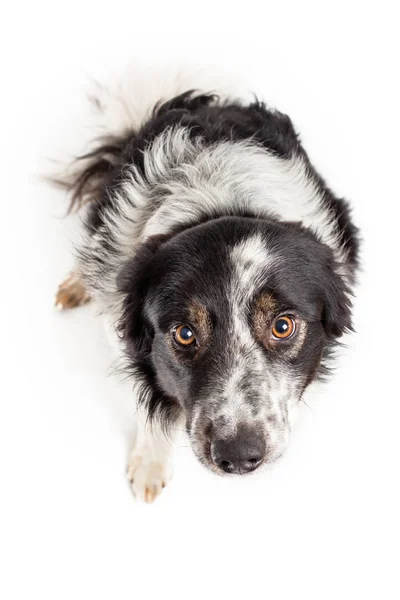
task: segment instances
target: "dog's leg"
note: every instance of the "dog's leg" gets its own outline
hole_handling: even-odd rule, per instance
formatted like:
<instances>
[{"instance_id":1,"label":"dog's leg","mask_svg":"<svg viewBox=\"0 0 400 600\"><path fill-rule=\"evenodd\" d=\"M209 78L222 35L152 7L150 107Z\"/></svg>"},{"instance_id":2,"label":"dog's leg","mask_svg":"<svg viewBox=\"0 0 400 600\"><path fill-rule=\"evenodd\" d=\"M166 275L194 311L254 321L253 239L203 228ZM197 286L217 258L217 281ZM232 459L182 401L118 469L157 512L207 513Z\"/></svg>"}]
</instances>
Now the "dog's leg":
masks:
<instances>
[{"instance_id":1,"label":"dog's leg","mask_svg":"<svg viewBox=\"0 0 400 600\"><path fill-rule=\"evenodd\" d=\"M79 275L75 272L72 272L60 285L57 292L55 302L56 307L60 310L72 308L85 304L90 300L90 296L86 290Z\"/></svg>"},{"instance_id":2,"label":"dog's leg","mask_svg":"<svg viewBox=\"0 0 400 600\"><path fill-rule=\"evenodd\" d=\"M159 495L170 479L172 474L172 460L173 438L167 438L160 425L156 422L152 424L147 423L147 414L145 409L139 407L138 412L137 434L135 446L130 456L127 469L128 478L132 487L135 497L149 503L153 502L155 498Z\"/></svg>"}]
</instances>

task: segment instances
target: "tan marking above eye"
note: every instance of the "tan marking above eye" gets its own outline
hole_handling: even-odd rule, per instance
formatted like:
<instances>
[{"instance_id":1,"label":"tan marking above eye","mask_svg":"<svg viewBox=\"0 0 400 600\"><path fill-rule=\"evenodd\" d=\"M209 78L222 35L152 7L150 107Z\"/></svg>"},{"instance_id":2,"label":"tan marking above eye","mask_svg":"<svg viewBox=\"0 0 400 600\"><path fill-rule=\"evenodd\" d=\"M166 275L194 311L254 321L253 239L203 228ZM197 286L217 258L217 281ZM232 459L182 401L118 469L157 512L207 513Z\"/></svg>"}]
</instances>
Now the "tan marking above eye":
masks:
<instances>
[{"instance_id":1,"label":"tan marking above eye","mask_svg":"<svg viewBox=\"0 0 400 600\"><path fill-rule=\"evenodd\" d=\"M179 345L186 346L191 346L196 342L196 338L190 326L184 324L177 327L174 331L174 336L175 340Z\"/></svg>"},{"instance_id":2,"label":"tan marking above eye","mask_svg":"<svg viewBox=\"0 0 400 600\"><path fill-rule=\"evenodd\" d=\"M195 328L196 332L200 337L203 341L209 339L211 335L212 331L212 320L210 315L206 307L202 304L195 300L194 299L188 307L188 314L190 322Z\"/></svg>"},{"instance_id":3,"label":"tan marking above eye","mask_svg":"<svg viewBox=\"0 0 400 600\"><path fill-rule=\"evenodd\" d=\"M280 340L287 339L294 333L295 329L295 323L294 319L286 315L276 318L272 327L272 334L274 338Z\"/></svg>"}]
</instances>

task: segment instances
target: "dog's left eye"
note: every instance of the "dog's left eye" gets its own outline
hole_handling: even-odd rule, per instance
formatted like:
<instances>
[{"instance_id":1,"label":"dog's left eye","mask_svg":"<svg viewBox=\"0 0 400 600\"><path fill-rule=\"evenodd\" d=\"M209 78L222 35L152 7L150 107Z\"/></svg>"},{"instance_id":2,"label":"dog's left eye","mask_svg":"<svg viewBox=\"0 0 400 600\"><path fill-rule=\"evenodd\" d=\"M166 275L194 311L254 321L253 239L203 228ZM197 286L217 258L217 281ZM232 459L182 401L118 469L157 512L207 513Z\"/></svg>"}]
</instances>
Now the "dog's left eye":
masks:
<instances>
[{"instance_id":1,"label":"dog's left eye","mask_svg":"<svg viewBox=\"0 0 400 600\"><path fill-rule=\"evenodd\" d=\"M292 336L295 330L295 323L294 319L289 316L285 315L275 320L272 329L272 334L273 338L278 340L287 339Z\"/></svg>"},{"instance_id":2,"label":"dog's left eye","mask_svg":"<svg viewBox=\"0 0 400 600\"><path fill-rule=\"evenodd\" d=\"M189 326L185 325L180 325L173 331L174 338L177 343L182 346L190 346L195 344L196 340L195 336L192 330Z\"/></svg>"}]
</instances>

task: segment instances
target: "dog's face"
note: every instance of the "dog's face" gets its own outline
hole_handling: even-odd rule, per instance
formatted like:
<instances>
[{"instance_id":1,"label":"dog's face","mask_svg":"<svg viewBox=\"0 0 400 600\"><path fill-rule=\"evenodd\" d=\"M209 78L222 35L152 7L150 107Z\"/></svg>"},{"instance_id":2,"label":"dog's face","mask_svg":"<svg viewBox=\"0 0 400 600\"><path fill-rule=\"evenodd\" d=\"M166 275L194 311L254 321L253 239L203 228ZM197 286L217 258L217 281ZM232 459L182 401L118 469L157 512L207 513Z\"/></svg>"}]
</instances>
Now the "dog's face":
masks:
<instances>
[{"instance_id":1,"label":"dog's face","mask_svg":"<svg viewBox=\"0 0 400 600\"><path fill-rule=\"evenodd\" d=\"M293 413L307 385L315 378L324 349L350 325L349 303L344 282L335 272L331 251L301 226L249 218L225 217L192 228L165 239L151 239L140 248L134 260L123 269L119 277L119 286L125 295L125 308L121 326L131 361L145 373L154 401L176 403L183 410L193 450L202 462L217 472L244 473L280 456L286 447Z\"/></svg>"}]
</instances>

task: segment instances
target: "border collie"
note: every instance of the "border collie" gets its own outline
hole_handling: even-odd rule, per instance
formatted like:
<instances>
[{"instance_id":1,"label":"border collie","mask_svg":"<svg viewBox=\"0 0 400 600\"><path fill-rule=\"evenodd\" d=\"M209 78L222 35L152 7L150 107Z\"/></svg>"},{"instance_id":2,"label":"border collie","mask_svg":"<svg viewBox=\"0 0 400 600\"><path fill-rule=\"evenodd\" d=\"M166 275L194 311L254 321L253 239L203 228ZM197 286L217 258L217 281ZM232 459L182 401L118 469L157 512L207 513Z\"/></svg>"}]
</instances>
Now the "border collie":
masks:
<instances>
[{"instance_id":1,"label":"border collie","mask_svg":"<svg viewBox=\"0 0 400 600\"><path fill-rule=\"evenodd\" d=\"M296 408L307 386L326 372L333 349L344 332L351 329L351 298L358 261L358 232L351 219L347 201L336 197L313 167L288 116L268 107L260 100L217 93L206 87L172 82L157 95L143 84L111 93L101 89L93 102L101 128L86 152L70 164L57 181L69 191L72 207L84 210L83 240L78 244L76 269L59 288L55 305L62 310L95 300L113 324L123 368L132 376L138 413L138 437L128 465L128 476L136 496L148 502L156 498L170 477L172 441L179 423L184 423L195 455L206 467L219 474L246 474L280 457L286 448Z\"/></svg>"}]
</instances>

